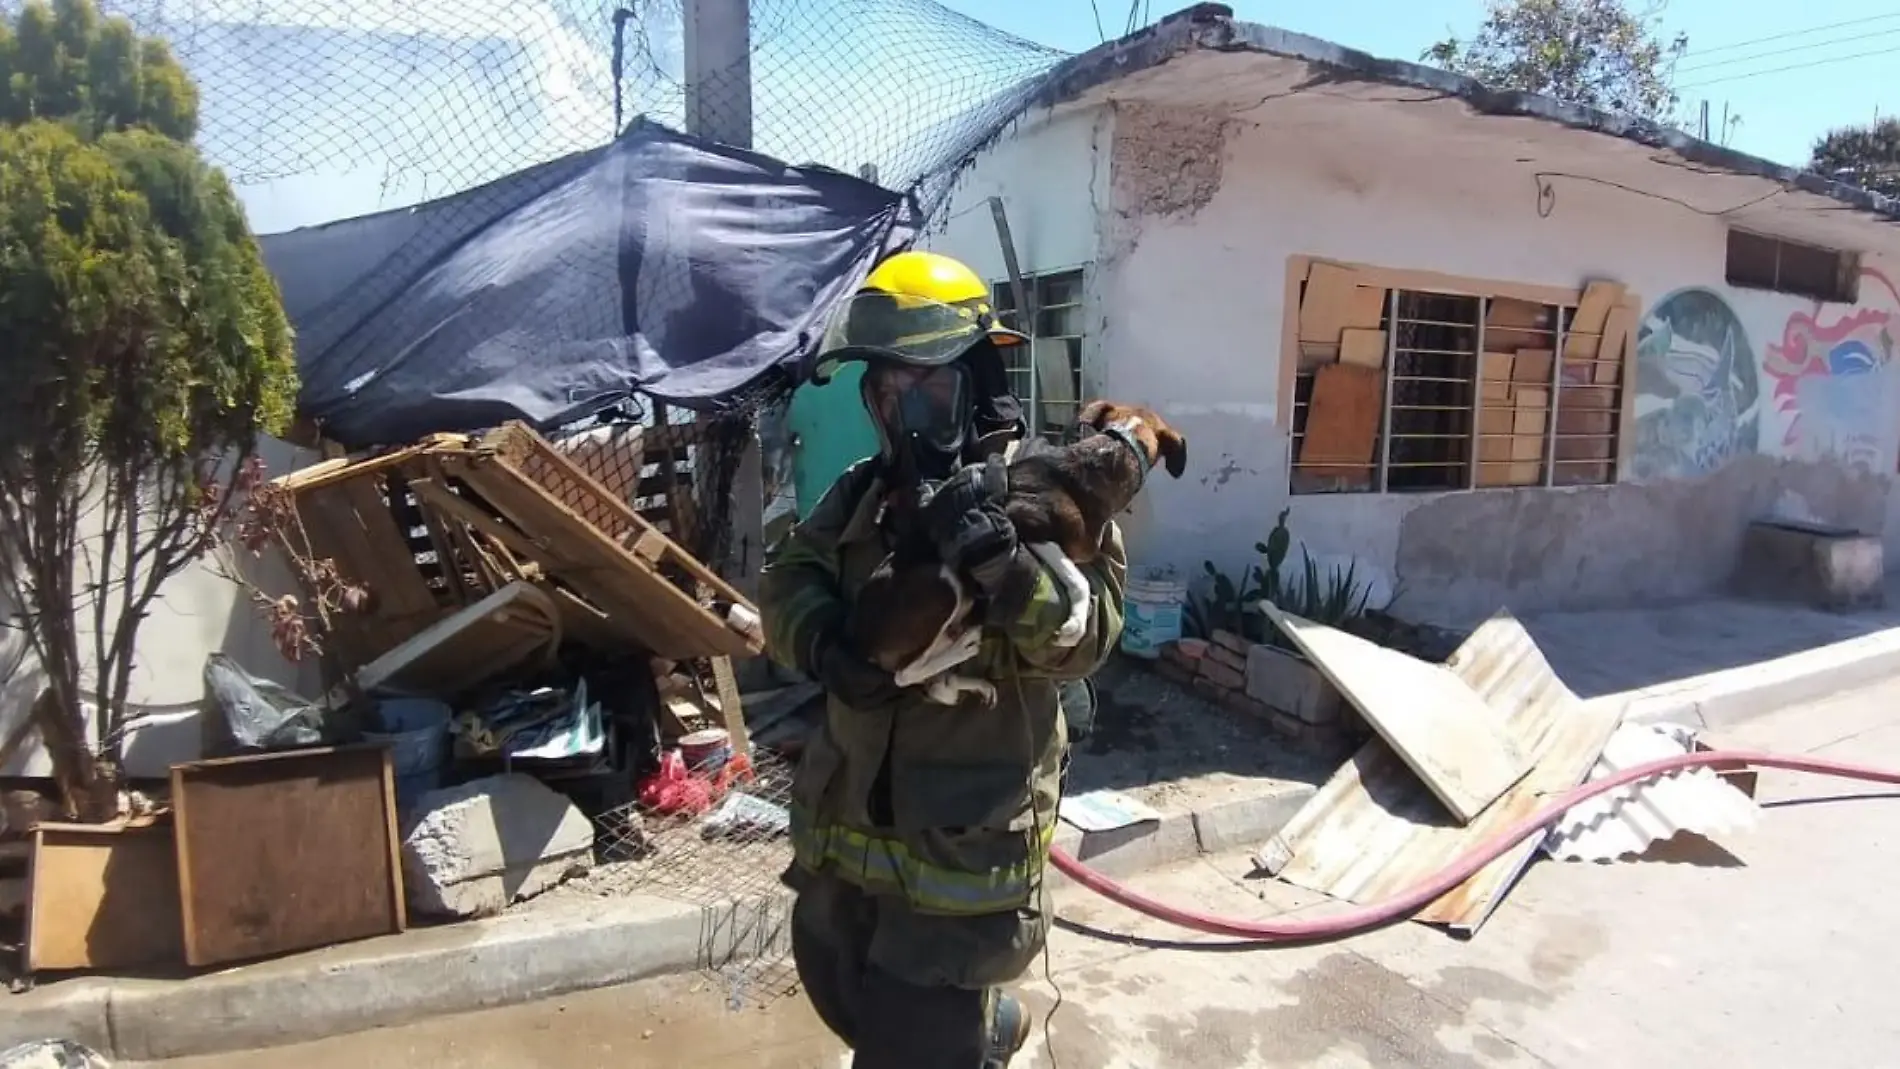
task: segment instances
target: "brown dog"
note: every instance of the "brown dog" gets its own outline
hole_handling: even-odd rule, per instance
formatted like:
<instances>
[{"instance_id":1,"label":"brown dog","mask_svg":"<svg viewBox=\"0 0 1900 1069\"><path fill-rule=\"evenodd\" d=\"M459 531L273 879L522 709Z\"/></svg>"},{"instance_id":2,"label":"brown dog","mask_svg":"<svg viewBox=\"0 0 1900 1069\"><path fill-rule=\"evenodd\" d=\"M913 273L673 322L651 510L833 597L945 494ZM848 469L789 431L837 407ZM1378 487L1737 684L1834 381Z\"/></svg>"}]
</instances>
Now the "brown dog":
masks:
<instances>
[{"instance_id":1,"label":"brown dog","mask_svg":"<svg viewBox=\"0 0 1900 1069\"><path fill-rule=\"evenodd\" d=\"M1147 470L1160 463L1176 479L1185 472L1187 441L1148 408L1098 400L1085 405L1078 418L1086 436L1064 447L1026 442L1009 464L1009 489L1004 508L1022 544L1046 564L1067 593L1071 612L1056 636L1057 645L1074 646L1086 633L1092 593L1079 567L1097 559L1106 524L1129 505L1142 488ZM954 705L966 691L994 702L994 686L984 681L954 675L950 670L975 655L981 630L969 625L975 605L964 579L937 561L928 544L914 537L900 537L891 555L875 571L860 593L849 624L857 647L906 686L924 684L933 700Z\"/></svg>"}]
</instances>

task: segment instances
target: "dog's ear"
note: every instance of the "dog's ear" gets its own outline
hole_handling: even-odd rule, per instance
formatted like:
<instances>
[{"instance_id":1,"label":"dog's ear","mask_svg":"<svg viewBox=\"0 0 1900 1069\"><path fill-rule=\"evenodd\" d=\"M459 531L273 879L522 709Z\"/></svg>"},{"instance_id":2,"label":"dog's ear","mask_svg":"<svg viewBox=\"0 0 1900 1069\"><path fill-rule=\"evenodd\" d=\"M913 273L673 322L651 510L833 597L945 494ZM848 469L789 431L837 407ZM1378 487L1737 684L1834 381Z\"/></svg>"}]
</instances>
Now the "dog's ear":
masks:
<instances>
[{"instance_id":1,"label":"dog's ear","mask_svg":"<svg viewBox=\"0 0 1900 1069\"><path fill-rule=\"evenodd\" d=\"M1077 416L1078 423L1099 432L1104 429L1114 409L1113 402L1101 399L1097 399L1089 402L1081 408Z\"/></svg>"},{"instance_id":2,"label":"dog's ear","mask_svg":"<svg viewBox=\"0 0 1900 1069\"><path fill-rule=\"evenodd\" d=\"M1161 455L1170 476L1178 479L1184 474L1187 457L1187 443L1184 436L1165 424L1156 424L1155 431L1158 451Z\"/></svg>"}]
</instances>

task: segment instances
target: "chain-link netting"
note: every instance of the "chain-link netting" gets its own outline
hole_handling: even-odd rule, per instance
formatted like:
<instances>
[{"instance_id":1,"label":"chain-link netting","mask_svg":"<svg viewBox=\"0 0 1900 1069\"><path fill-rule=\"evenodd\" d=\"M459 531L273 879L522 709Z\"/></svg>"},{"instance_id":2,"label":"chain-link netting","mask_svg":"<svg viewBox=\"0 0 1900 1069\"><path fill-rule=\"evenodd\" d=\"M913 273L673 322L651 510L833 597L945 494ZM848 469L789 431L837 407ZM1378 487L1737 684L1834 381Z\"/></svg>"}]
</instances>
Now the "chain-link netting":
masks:
<instances>
[{"instance_id":1,"label":"chain-link netting","mask_svg":"<svg viewBox=\"0 0 1900 1069\"><path fill-rule=\"evenodd\" d=\"M916 194L927 216L940 208L961 166L1022 109L1062 53L1002 33L928 0L752 0L744 35L720 20L749 6L729 0L283 0L101 0L106 14L127 16L140 32L165 38L200 88L200 145L239 187L256 231L268 233L434 201L404 225L349 235L348 244L384 243L376 269L360 277L319 285L321 300L292 312L304 347L346 339L327 359L375 363L385 354L349 349L350 326L462 242L573 176L585 163L576 154L602 146L637 116L800 164L817 163ZM530 293L488 303L444 326L472 338L507 337L512 321L548 324L557 337L600 337L619 321L616 251L605 242L582 240L556 254L569 283L562 294ZM714 563L730 552L731 482L747 443L781 412L790 381L781 376L763 381L708 430L694 460L700 522L689 548ZM692 305L691 278L639 278L654 304ZM766 483L787 484L783 452L765 457ZM598 276L600 297L577 307L570 293ZM376 313L409 329L402 307ZM0 10L16 11L21 0L0 0Z\"/></svg>"}]
</instances>

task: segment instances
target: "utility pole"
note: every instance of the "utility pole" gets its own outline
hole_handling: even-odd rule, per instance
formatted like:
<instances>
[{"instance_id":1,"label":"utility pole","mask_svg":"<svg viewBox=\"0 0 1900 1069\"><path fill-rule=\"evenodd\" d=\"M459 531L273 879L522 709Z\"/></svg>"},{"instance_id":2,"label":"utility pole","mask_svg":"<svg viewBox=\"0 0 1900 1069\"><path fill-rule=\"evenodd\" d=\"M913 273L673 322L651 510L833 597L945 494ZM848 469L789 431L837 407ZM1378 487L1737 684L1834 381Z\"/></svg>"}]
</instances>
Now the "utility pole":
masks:
<instances>
[{"instance_id":1,"label":"utility pole","mask_svg":"<svg viewBox=\"0 0 1900 1069\"><path fill-rule=\"evenodd\" d=\"M753 99L751 69L750 0L684 0L683 9L685 120L688 133L734 147L751 148L753 138ZM763 477L760 441L755 431L743 445L732 477L729 516L731 529L725 577L749 597L756 597L757 579L763 556ZM711 471L696 471L697 495L708 508L700 511L703 518L714 504L705 498L717 489Z\"/></svg>"}]
</instances>

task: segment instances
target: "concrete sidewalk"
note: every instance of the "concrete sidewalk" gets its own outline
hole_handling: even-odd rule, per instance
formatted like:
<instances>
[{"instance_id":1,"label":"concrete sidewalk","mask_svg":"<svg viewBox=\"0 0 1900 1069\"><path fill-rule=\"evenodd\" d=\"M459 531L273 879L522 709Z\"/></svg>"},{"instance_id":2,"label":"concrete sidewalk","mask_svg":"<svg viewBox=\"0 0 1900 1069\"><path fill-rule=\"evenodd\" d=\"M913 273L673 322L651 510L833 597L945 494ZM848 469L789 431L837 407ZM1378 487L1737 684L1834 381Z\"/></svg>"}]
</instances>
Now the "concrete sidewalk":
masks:
<instances>
[{"instance_id":1,"label":"concrete sidewalk","mask_svg":"<svg viewBox=\"0 0 1900 1069\"><path fill-rule=\"evenodd\" d=\"M74 1039L117 1059L144 1061L259 1048L512 1004L700 968L757 942L757 927L782 911L782 900L730 903L710 908L652 896L576 898L477 922L422 930L181 980L75 979L0 1000L0 1044L55 1036ZM1835 694L1900 672L1900 616L1806 618L1797 610L1752 606L1743 623L1780 634L1838 637L1843 628L1863 632L1818 648L1619 692L1601 692L1617 668L1667 673L1671 634L1699 635L1703 650L1735 625L1734 607L1718 603L1672 610L1673 615L1608 613L1567 614L1526 620L1565 681L1587 697L1628 704L1631 716L1725 728L1762 713ZM1194 794L1157 823L1087 836L1064 825L1058 845L1109 875L1126 876L1211 853L1253 848L1277 831L1312 795L1311 783L1258 779L1233 781L1224 792ZM1156 701L1172 715L1191 715L1191 708ZM1144 768L1116 766L1116 775L1137 776ZM1678 652L1679 665L1710 663Z\"/></svg>"}]
</instances>

